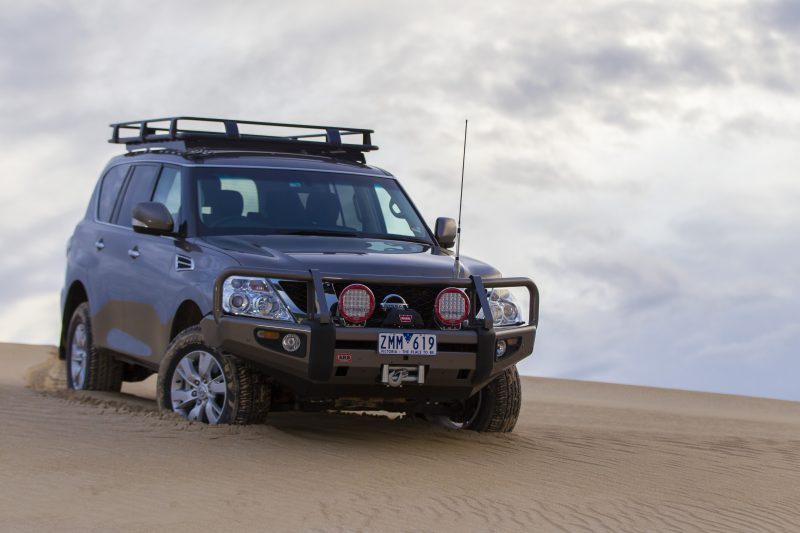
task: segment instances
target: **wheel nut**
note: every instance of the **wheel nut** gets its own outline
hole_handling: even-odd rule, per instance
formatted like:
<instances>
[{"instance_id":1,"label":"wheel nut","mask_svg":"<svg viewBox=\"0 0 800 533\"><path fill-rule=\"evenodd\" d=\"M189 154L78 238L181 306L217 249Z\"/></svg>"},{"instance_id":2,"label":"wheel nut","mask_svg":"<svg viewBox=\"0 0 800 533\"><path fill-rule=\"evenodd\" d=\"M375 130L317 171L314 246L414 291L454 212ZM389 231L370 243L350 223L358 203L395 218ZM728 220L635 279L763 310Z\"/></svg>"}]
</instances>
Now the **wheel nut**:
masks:
<instances>
[{"instance_id":1,"label":"wheel nut","mask_svg":"<svg viewBox=\"0 0 800 533\"><path fill-rule=\"evenodd\" d=\"M192 391L192 396L196 396L197 395L196 391Z\"/></svg>"}]
</instances>

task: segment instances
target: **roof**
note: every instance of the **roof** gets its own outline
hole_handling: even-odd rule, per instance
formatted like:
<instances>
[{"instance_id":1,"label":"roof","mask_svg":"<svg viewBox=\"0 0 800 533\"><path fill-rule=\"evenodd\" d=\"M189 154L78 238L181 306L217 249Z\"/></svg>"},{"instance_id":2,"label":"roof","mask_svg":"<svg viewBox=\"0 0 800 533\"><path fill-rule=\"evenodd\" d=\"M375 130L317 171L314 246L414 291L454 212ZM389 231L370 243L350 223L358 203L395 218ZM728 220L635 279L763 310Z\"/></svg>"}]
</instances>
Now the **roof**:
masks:
<instances>
[{"instance_id":1,"label":"roof","mask_svg":"<svg viewBox=\"0 0 800 533\"><path fill-rule=\"evenodd\" d=\"M390 173L378 167L330 157L318 156L304 156L296 154L270 153L217 153L204 157L194 156L188 157L184 154L168 151L156 150L136 151L116 156L109 162L109 166L122 163L147 162L169 163L182 166L197 167L249 167L283 169L298 169L314 171L347 173L378 176L393 177Z\"/></svg>"}]
</instances>

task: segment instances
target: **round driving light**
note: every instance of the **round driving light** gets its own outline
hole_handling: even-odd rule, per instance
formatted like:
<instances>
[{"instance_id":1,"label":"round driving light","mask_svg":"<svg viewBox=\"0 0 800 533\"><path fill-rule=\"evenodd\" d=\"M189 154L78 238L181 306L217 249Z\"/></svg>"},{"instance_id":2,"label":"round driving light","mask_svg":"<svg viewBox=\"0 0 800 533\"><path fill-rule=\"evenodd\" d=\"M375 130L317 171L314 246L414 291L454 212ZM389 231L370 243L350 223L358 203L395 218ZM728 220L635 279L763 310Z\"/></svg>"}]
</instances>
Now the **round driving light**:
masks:
<instances>
[{"instance_id":1,"label":"round driving light","mask_svg":"<svg viewBox=\"0 0 800 533\"><path fill-rule=\"evenodd\" d=\"M352 284L344 288L339 295L338 310L339 314L347 321L356 324L365 322L370 318L374 311L375 305L375 298L371 290L364 285L358 284Z\"/></svg>"},{"instance_id":2,"label":"round driving light","mask_svg":"<svg viewBox=\"0 0 800 533\"><path fill-rule=\"evenodd\" d=\"M298 335L293 333L289 333L283 337L282 345L285 350L289 352L295 352L300 348L301 344L301 340Z\"/></svg>"},{"instance_id":3,"label":"round driving light","mask_svg":"<svg viewBox=\"0 0 800 533\"><path fill-rule=\"evenodd\" d=\"M246 295L238 293L234 293L230 298L229 302L231 307L235 311L242 311L246 309L249 304L249 300Z\"/></svg>"},{"instance_id":4,"label":"round driving light","mask_svg":"<svg viewBox=\"0 0 800 533\"><path fill-rule=\"evenodd\" d=\"M444 325L453 326L459 325L468 317L470 304L469 299L465 292L460 289L451 287L443 290L437 295L434 308L436 317L439 322Z\"/></svg>"},{"instance_id":5,"label":"round driving light","mask_svg":"<svg viewBox=\"0 0 800 533\"><path fill-rule=\"evenodd\" d=\"M507 344L505 340L498 340L496 343L496 357L502 357L506 352L507 348Z\"/></svg>"}]
</instances>

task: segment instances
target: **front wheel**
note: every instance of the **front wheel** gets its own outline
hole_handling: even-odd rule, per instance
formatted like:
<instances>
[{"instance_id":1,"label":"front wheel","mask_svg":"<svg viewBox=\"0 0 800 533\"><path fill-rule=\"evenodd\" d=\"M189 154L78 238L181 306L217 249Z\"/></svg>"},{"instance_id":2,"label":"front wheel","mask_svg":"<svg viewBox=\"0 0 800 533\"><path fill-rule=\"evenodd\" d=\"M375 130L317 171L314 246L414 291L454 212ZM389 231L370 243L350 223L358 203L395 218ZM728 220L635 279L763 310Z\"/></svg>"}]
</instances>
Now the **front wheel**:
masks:
<instances>
[{"instance_id":1,"label":"front wheel","mask_svg":"<svg viewBox=\"0 0 800 533\"><path fill-rule=\"evenodd\" d=\"M519 376L516 366L512 366L499 375L465 403L461 412L454 416L439 416L434 420L451 429L464 429L482 432L509 432L513 431L519 416L521 405L521 385Z\"/></svg>"},{"instance_id":2,"label":"front wheel","mask_svg":"<svg viewBox=\"0 0 800 533\"><path fill-rule=\"evenodd\" d=\"M235 357L220 353L205 343L198 325L182 331L171 343L161 364L158 379L158 404L161 409L175 412L188 419L213 424L248 424L262 421L267 413L270 401L270 388L266 382L264 376Z\"/></svg>"}]
</instances>

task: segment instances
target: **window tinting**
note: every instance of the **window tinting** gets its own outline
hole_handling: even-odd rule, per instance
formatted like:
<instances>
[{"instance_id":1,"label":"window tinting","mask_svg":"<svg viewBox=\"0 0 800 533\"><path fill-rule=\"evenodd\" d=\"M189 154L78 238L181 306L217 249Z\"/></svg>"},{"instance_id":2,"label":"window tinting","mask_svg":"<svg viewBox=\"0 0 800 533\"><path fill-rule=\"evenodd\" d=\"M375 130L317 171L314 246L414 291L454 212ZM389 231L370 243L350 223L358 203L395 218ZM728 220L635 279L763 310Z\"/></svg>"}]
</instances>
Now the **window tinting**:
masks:
<instances>
[{"instance_id":1,"label":"window tinting","mask_svg":"<svg viewBox=\"0 0 800 533\"><path fill-rule=\"evenodd\" d=\"M181 174L180 169L172 167L164 167L161 173L153 196L152 201L163 203L172 215L173 220L177 220L181 205Z\"/></svg>"},{"instance_id":2,"label":"window tinting","mask_svg":"<svg viewBox=\"0 0 800 533\"><path fill-rule=\"evenodd\" d=\"M159 166L147 165L136 165L124 195L117 219L117 224L129 227L132 225L132 212L135 205L141 202L146 202L150 200Z\"/></svg>"},{"instance_id":3,"label":"window tinting","mask_svg":"<svg viewBox=\"0 0 800 533\"><path fill-rule=\"evenodd\" d=\"M253 234L337 235L348 237L379 238L400 237L428 242L429 237L423 222L394 180L370 176L309 171L287 171L268 169L226 169L200 168L195 171L198 194L199 232L206 235Z\"/></svg>"},{"instance_id":4,"label":"window tinting","mask_svg":"<svg viewBox=\"0 0 800 533\"><path fill-rule=\"evenodd\" d=\"M103 179L99 197L97 214L98 220L105 222L109 222L119 193L130 166L128 165L117 165L109 170Z\"/></svg>"},{"instance_id":5,"label":"window tinting","mask_svg":"<svg viewBox=\"0 0 800 533\"><path fill-rule=\"evenodd\" d=\"M363 224L356 208L356 192L353 185L345 184L336 184L334 187L341 203L342 212L343 226L359 231L364 229Z\"/></svg>"},{"instance_id":6,"label":"window tinting","mask_svg":"<svg viewBox=\"0 0 800 533\"><path fill-rule=\"evenodd\" d=\"M250 213L258 213L259 209L259 200L257 188L255 182L251 179L232 177L220 177L220 184L221 190L234 191L238 193L242 197L243 203L243 210L242 215L246 216Z\"/></svg>"}]
</instances>

